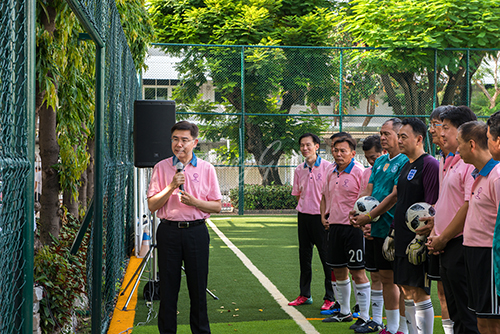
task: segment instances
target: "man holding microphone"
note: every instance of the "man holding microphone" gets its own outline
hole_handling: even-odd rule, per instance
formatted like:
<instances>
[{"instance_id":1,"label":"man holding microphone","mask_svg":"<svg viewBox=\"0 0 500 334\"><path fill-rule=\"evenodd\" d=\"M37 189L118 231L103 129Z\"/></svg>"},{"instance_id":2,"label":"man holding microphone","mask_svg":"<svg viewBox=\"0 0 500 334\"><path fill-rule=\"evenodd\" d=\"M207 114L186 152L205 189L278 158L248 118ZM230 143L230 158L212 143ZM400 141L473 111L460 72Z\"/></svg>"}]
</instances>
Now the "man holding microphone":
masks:
<instances>
[{"instance_id":1,"label":"man holding microphone","mask_svg":"<svg viewBox=\"0 0 500 334\"><path fill-rule=\"evenodd\" d=\"M150 212L157 211L157 215L161 220L157 233L158 262L160 275L160 306L158 320L159 334L176 333L177 325L177 302L181 279L181 266L184 264L191 305L190 312L190 324L192 333L211 333L207 313L206 297L209 251L209 236L205 221L212 213L218 213L221 209L221 195L215 169L211 164L196 157L193 151L198 142L198 128L195 124L185 121L180 121L171 128L173 156L158 162L154 167L147 195Z\"/></svg>"}]
</instances>

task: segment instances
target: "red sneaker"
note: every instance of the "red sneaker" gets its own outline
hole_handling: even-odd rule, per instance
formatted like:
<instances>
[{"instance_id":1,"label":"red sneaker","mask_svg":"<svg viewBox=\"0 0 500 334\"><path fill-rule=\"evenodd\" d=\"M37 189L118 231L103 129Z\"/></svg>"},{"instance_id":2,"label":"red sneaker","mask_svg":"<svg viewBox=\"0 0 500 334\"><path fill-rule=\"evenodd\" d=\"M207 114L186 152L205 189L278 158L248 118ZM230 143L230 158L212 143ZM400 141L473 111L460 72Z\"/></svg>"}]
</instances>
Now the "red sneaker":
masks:
<instances>
[{"instance_id":1,"label":"red sneaker","mask_svg":"<svg viewBox=\"0 0 500 334\"><path fill-rule=\"evenodd\" d=\"M331 306L335 303L334 301L326 300L324 300L324 302L322 306L321 305L321 310L329 310Z\"/></svg>"},{"instance_id":2,"label":"red sneaker","mask_svg":"<svg viewBox=\"0 0 500 334\"><path fill-rule=\"evenodd\" d=\"M308 297L300 296L293 301L287 304L290 306L296 306L303 305L312 304L313 300L312 297L306 298Z\"/></svg>"}]
</instances>

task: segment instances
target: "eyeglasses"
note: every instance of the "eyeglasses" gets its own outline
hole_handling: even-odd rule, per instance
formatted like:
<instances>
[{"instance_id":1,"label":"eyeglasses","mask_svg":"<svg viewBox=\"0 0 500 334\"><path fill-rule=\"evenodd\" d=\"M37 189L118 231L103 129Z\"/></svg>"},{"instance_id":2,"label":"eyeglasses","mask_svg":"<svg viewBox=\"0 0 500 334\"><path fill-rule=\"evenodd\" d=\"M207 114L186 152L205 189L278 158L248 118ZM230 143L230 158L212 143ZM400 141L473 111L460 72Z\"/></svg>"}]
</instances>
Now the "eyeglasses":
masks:
<instances>
[{"instance_id":1,"label":"eyeglasses","mask_svg":"<svg viewBox=\"0 0 500 334\"><path fill-rule=\"evenodd\" d=\"M438 128L439 127L443 125L439 123L431 123L429 126L429 128L434 129Z\"/></svg>"},{"instance_id":2,"label":"eyeglasses","mask_svg":"<svg viewBox=\"0 0 500 334\"><path fill-rule=\"evenodd\" d=\"M172 143L177 144L180 142L184 145L188 144L190 142L194 141L194 139L189 140L189 139L184 138L180 139L180 138L175 137L171 139Z\"/></svg>"}]
</instances>

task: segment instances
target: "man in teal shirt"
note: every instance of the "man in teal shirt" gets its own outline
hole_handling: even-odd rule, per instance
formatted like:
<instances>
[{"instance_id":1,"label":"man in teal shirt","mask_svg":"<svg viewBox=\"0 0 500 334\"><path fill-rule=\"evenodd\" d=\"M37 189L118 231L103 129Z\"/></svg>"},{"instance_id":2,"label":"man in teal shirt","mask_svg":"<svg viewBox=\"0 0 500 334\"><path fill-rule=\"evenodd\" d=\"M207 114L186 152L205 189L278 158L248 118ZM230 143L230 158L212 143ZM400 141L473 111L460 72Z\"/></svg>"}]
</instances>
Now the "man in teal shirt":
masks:
<instances>
[{"instance_id":1,"label":"man in teal shirt","mask_svg":"<svg viewBox=\"0 0 500 334\"><path fill-rule=\"evenodd\" d=\"M371 236L374 240L372 249L365 249L365 252L373 252L373 257L381 279L383 287L383 295L386 312L387 326L379 333L397 333L400 325L404 326L407 323L399 313L399 289L394 282L391 262L387 261L383 256L382 251L382 247L385 239L389 234L391 225L394 215L394 205L397 199L396 193L394 191L401 169L406 163L408 159L406 155L400 154L397 134L402 125L400 119L396 118L392 118L384 123L381 128L380 133L381 145L388 153L378 158L375 162L367 187L360 195L360 197L371 195L380 201L380 205L375 208L367 214L354 217L351 211L351 222L354 226L361 227L367 224L371 223ZM364 332L357 330L357 332L366 333L372 332L370 328L366 328ZM381 216L377 222L371 222L376 216ZM375 327L376 323L371 325Z\"/></svg>"}]
</instances>

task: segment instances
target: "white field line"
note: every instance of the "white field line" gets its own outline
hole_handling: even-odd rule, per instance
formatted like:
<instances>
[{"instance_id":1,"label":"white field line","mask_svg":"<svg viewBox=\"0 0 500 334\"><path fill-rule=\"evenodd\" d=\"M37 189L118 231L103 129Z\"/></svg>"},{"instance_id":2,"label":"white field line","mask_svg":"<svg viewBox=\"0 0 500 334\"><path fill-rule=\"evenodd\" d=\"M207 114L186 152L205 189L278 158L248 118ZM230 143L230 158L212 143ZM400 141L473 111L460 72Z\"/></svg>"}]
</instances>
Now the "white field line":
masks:
<instances>
[{"instance_id":1,"label":"white field line","mask_svg":"<svg viewBox=\"0 0 500 334\"><path fill-rule=\"evenodd\" d=\"M236 255L273 297L283 310L303 329L306 334L319 334L319 333L303 314L298 311L292 306L288 306L288 302L286 298L268 278L251 262L249 258L230 241L217 227L209 218L207 221L209 225L223 241Z\"/></svg>"}]
</instances>

